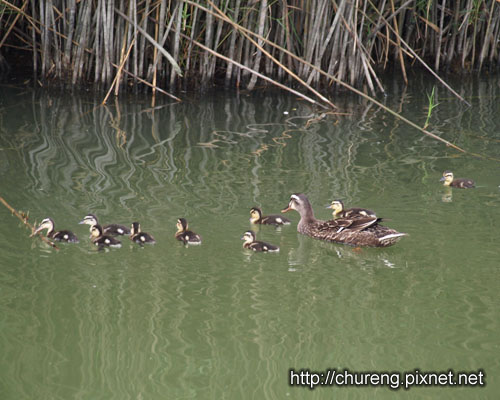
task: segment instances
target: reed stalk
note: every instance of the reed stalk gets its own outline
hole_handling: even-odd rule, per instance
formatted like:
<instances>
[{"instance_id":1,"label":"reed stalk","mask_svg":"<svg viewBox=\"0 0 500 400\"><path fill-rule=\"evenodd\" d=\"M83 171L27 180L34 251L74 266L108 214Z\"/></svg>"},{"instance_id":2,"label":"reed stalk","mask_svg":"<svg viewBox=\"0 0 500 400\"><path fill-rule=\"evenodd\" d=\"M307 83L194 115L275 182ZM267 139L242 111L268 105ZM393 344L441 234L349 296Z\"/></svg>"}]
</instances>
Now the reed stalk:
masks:
<instances>
[{"instance_id":1,"label":"reed stalk","mask_svg":"<svg viewBox=\"0 0 500 400\"><path fill-rule=\"evenodd\" d=\"M33 70L42 81L55 80L77 85L92 82L108 91L112 87L119 95L119 88L129 84L134 88L151 88L154 95L159 87L166 93L187 86L206 86L222 79L227 86L255 88L260 80L290 88L296 92L313 93L314 99L303 94L303 98L325 107L335 107L329 96L334 89L364 88L372 94L384 91L384 84L379 75L382 70L394 67L400 68L403 79L407 81L407 70L417 63L423 65L435 78L458 98L469 104L438 76L445 69L479 71L499 67L500 3L496 0L307 0L87 0L0 0L0 49L6 61L20 48L31 51Z\"/></svg>"},{"instance_id":2,"label":"reed stalk","mask_svg":"<svg viewBox=\"0 0 500 400\"><path fill-rule=\"evenodd\" d=\"M145 80L158 79L158 85L174 88L187 79L206 84L224 75L226 85L242 83L251 90L257 83L256 75L235 68L235 64L223 62L206 51L192 52L192 41L180 37L180 32L237 62L281 81L290 81L292 72L310 86L324 91L332 83L309 67L309 63L357 87L367 84L372 92L384 89L377 73L391 64L399 64L403 78L407 81L408 53L433 64L435 71L452 67L458 62L465 68L479 70L500 64L497 40L500 29L500 2L491 0L458 0L454 2L443 0L311 0L307 1L291 0L227 0L205 1L169 0L44 0L0 0L0 7L12 14L0 27L0 48L18 49L20 39L32 49L34 70L42 69L42 78L70 79L73 84L86 83L91 75L95 83L109 87L113 77L112 63L120 65L122 53L137 38L124 68ZM231 23L214 15L214 5L230 18ZM252 32L257 45L241 34L243 29ZM291 53L306 62L292 61ZM276 46L266 43L261 37L271 40ZM134 77L132 85L140 85ZM155 57L155 53L162 53L162 58Z\"/></svg>"}]
</instances>

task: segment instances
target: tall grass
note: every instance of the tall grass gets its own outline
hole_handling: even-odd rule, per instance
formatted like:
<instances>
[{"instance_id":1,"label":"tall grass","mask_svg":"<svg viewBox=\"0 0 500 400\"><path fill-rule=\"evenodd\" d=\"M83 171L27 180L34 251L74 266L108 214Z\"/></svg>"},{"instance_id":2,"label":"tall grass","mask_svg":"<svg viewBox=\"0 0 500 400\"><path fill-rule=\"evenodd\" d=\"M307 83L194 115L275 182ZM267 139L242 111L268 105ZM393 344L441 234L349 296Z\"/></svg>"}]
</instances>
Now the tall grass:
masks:
<instances>
[{"instance_id":1,"label":"tall grass","mask_svg":"<svg viewBox=\"0 0 500 400\"><path fill-rule=\"evenodd\" d=\"M210 0L202 1L178 0L0 0L0 65L15 67L15 52L30 52L33 70L40 80L55 80L73 85L94 83L105 88L114 87L116 94L122 86L162 88L168 91L191 85L209 85L219 81L231 86L254 88L260 81L259 73L270 81L304 86L316 96L315 89L336 88L340 81L372 93L384 90L379 74L385 70L397 71L406 81L408 69L423 63L436 72L446 70L470 72L499 67L500 2L493 0Z\"/></svg>"}]
</instances>

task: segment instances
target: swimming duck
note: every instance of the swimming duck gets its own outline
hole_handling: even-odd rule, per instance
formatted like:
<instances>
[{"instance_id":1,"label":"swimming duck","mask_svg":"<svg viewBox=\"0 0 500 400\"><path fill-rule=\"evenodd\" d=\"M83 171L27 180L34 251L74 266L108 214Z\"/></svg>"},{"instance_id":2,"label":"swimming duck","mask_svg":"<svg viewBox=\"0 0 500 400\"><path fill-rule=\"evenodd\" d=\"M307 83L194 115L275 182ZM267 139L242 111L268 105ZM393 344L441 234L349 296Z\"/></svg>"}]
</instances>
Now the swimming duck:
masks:
<instances>
[{"instance_id":1,"label":"swimming duck","mask_svg":"<svg viewBox=\"0 0 500 400\"><path fill-rule=\"evenodd\" d=\"M250 249L256 252L279 252L279 247L270 244L265 242L256 240L256 234L252 230L248 230L242 236L241 240L244 240L243 248Z\"/></svg>"},{"instance_id":2,"label":"swimming duck","mask_svg":"<svg viewBox=\"0 0 500 400\"><path fill-rule=\"evenodd\" d=\"M105 235L102 227L98 223L90 228L91 234L91 239L92 243L101 248L106 247L113 247L117 248L121 247L121 242L115 238L111 236Z\"/></svg>"},{"instance_id":3,"label":"swimming duck","mask_svg":"<svg viewBox=\"0 0 500 400\"><path fill-rule=\"evenodd\" d=\"M353 208L345 209L342 200L333 200L327 208L333 209L333 219L337 218L362 217L376 217L376 213L368 209L360 208Z\"/></svg>"},{"instance_id":4,"label":"swimming duck","mask_svg":"<svg viewBox=\"0 0 500 400\"><path fill-rule=\"evenodd\" d=\"M442 181L444 186L449 186L457 188L473 188L475 187L475 183L473 180L464 178L460 178L454 179L454 176L452 172L447 170L443 172L443 176L441 177L440 181Z\"/></svg>"},{"instance_id":5,"label":"swimming duck","mask_svg":"<svg viewBox=\"0 0 500 400\"><path fill-rule=\"evenodd\" d=\"M113 236L120 235L130 235L130 229L123 225L115 224L110 224L102 226L104 234ZM91 226L91 227L98 224L97 217L93 214L87 214L79 224L87 224Z\"/></svg>"},{"instance_id":6,"label":"swimming duck","mask_svg":"<svg viewBox=\"0 0 500 400\"><path fill-rule=\"evenodd\" d=\"M300 220L297 227L298 232L321 240L357 246L386 247L395 244L401 237L406 235L395 230L379 224L380 219L373 217L362 217L340 218L328 221L322 221L316 219L311 205L307 197L303 194L292 194L288 206L281 212L287 212L291 210L296 210L300 215Z\"/></svg>"},{"instance_id":7,"label":"swimming duck","mask_svg":"<svg viewBox=\"0 0 500 400\"><path fill-rule=\"evenodd\" d=\"M183 218L179 218L176 225L177 229L175 236L177 240L182 241L185 245L190 244L201 244L202 239L200 235L192 231L188 230L188 224L187 220Z\"/></svg>"},{"instance_id":8,"label":"swimming duck","mask_svg":"<svg viewBox=\"0 0 500 400\"><path fill-rule=\"evenodd\" d=\"M78 243L79 241L75 234L70 231L66 230L58 231L54 231L54 221L50 218L44 218L40 224L33 233L32 236L45 229L47 229L47 237L54 240L59 241L65 242Z\"/></svg>"},{"instance_id":9,"label":"swimming duck","mask_svg":"<svg viewBox=\"0 0 500 400\"><path fill-rule=\"evenodd\" d=\"M142 245L145 243L151 244L155 244L156 242L153 236L148 233L144 232L142 232L140 228L140 224L137 222L133 222L131 228L130 239L134 242L139 244Z\"/></svg>"},{"instance_id":10,"label":"swimming duck","mask_svg":"<svg viewBox=\"0 0 500 400\"><path fill-rule=\"evenodd\" d=\"M288 225L290 224L290 220L286 218L279 215L273 215L263 216L260 208L256 207L252 207L250 210L250 216L251 214L250 222L254 224L264 224L277 226Z\"/></svg>"}]
</instances>

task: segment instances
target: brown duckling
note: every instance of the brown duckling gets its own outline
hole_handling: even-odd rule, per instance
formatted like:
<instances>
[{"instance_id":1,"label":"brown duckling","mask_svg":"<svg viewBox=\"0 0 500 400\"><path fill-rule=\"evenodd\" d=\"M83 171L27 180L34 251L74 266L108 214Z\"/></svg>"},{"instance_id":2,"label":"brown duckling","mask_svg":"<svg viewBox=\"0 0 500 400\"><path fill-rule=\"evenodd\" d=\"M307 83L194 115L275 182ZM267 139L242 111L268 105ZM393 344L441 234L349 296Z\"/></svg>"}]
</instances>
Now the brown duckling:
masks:
<instances>
[{"instance_id":1,"label":"brown duckling","mask_svg":"<svg viewBox=\"0 0 500 400\"><path fill-rule=\"evenodd\" d=\"M340 200L333 200L327 208L332 209L333 211L333 219L338 218L361 217L376 217L376 213L368 209L360 208L353 208L345 209L343 202Z\"/></svg>"},{"instance_id":2,"label":"brown duckling","mask_svg":"<svg viewBox=\"0 0 500 400\"><path fill-rule=\"evenodd\" d=\"M256 252L279 252L279 247L273 245L265 242L256 240L256 233L251 230L247 230L240 239L244 241L243 248L250 249Z\"/></svg>"},{"instance_id":3,"label":"brown duckling","mask_svg":"<svg viewBox=\"0 0 500 400\"><path fill-rule=\"evenodd\" d=\"M464 178L460 178L454 179L454 176L452 172L447 170L443 172L443 175L440 180L443 184L445 186L449 186L457 188L475 188L475 183L473 180Z\"/></svg>"},{"instance_id":4,"label":"brown duckling","mask_svg":"<svg viewBox=\"0 0 500 400\"><path fill-rule=\"evenodd\" d=\"M291 210L297 211L300 215L300 220L297 227L298 232L321 240L357 246L386 247L395 244L401 237L406 235L395 230L379 224L379 219L375 217L340 218L328 221L316 220L312 207L307 197L303 194L292 194L288 206L281 212L287 212Z\"/></svg>"},{"instance_id":5,"label":"brown duckling","mask_svg":"<svg viewBox=\"0 0 500 400\"><path fill-rule=\"evenodd\" d=\"M251 214L250 222L254 224L260 224L273 225L277 227L284 225L290 225L290 220L286 218L279 215L273 215L263 216L261 208L256 207L252 207L250 210L250 216Z\"/></svg>"},{"instance_id":6,"label":"brown duckling","mask_svg":"<svg viewBox=\"0 0 500 400\"><path fill-rule=\"evenodd\" d=\"M130 229L123 225L115 224L109 224L102 226L103 234L115 236L120 235L130 235ZM98 220L95 214L87 214L78 224L86 224L92 226L99 224Z\"/></svg>"},{"instance_id":7,"label":"brown duckling","mask_svg":"<svg viewBox=\"0 0 500 400\"><path fill-rule=\"evenodd\" d=\"M185 245L190 244L194 245L201 244L202 239L200 235L192 231L188 230L188 224L187 220L183 218L179 218L176 223L177 231L175 235L176 239L183 242Z\"/></svg>"},{"instance_id":8,"label":"brown duckling","mask_svg":"<svg viewBox=\"0 0 500 400\"><path fill-rule=\"evenodd\" d=\"M33 233L32 236L45 229L47 229L47 237L54 240L64 242L74 243L78 243L79 241L75 234L68 230L56 231L54 229L54 221L50 218L44 218L40 224Z\"/></svg>"},{"instance_id":9,"label":"brown duckling","mask_svg":"<svg viewBox=\"0 0 500 400\"><path fill-rule=\"evenodd\" d=\"M130 239L135 243L142 245L146 243L147 244L155 244L156 242L153 236L146 232L142 232L140 226L141 225L137 222L133 222L131 226L130 235Z\"/></svg>"},{"instance_id":10,"label":"brown duckling","mask_svg":"<svg viewBox=\"0 0 500 400\"><path fill-rule=\"evenodd\" d=\"M100 248L108 247L121 248L121 242L115 238L111 236L105 235L102 227L98 224L91 226L91 235L90 235L92 243Z\"/></svg>"}]
</instances>

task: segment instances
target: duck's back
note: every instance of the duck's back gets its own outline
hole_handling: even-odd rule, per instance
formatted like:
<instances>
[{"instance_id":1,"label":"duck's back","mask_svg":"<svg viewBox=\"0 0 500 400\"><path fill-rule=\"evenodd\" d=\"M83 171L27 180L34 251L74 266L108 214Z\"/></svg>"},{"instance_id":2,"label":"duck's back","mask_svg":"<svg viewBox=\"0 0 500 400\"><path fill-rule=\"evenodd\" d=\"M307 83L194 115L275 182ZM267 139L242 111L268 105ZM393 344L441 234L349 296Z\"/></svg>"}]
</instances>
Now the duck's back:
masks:
<instances>
[{"instance_id":1,"label":"duck's back","mask_svg":"<svg viewBox=\"0 0 500 400\"><path fill-rule=\"evenodd\" d=\"M475 187L475 183L473 180L464 178L457 178L459 179L454 179L450 185L450 186L458 188L473 188Z\"/></svg>"}]
</instances>

